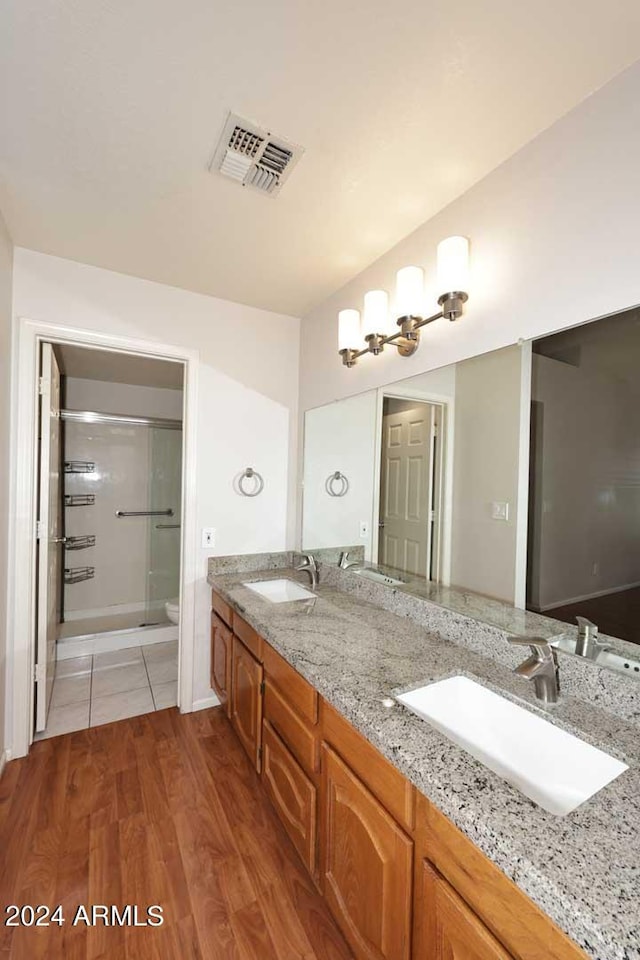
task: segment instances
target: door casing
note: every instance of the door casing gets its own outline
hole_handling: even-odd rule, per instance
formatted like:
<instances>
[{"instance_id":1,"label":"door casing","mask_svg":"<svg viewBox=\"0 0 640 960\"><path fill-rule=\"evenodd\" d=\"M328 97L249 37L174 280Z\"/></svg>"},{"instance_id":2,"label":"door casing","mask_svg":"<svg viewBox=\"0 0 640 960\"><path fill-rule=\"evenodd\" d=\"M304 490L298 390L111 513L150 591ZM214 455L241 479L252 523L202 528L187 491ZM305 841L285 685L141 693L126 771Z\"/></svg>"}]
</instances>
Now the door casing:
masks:
<instances>
[{"instance_id":1,"label":"door casing","mask_svg":"<svg viewBox=\"0 0 640 960\"><path fill-rule=\"evenodd\" d=\"M371 540L371 556L366 558L376 562L379 555L379 535L383 415L385 398L392 398L402 400L414 400L440 407L440 437L439 475L436 480L440 521L435 535L436 543L433 566L438 573L438 582L444 585L450 585L452 522L454 426L454 398L418 391L405 390L395 391L382 388L378 392L376 427L375 473Z\"/></svg>"},{"instance_id":2,"label":"door casing","mask_svg":"<svg viewBox=\"0 0 640 960\"><path fill-rule=\"evenodd\" d=\"M44 341L127 353L158 359L184 363L181 564L179 676L178 683L178 704L182 713L193 710L193 676L195 625L195 589L199 572L196 568L197 546L196 523L196 453L198 352L188 348L133 338L115 336L21 318L17 320L12 359L12 407L10 453L11 474L9 548L9 569L11 573L8 586L7 632L11 646L7 656L6 759L27 755L33 737L35 640L37 477L38 458L37 397L40 345Z\"/></svg>"}]
</instances>

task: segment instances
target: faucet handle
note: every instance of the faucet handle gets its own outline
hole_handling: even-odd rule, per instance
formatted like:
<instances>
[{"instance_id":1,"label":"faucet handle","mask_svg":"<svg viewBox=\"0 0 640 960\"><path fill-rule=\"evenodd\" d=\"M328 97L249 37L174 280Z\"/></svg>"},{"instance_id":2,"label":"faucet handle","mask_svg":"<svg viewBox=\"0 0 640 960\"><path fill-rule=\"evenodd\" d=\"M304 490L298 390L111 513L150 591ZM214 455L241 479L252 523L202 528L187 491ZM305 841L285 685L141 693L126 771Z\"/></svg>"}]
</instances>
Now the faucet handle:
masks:
<instances>
[{"instance_id":1,"label":"faucet handle","mask_svg":"<svg viewBox=\"0 0 640 960\"><path fill-rule=\"evenodd\" d=\"M598 633L598 626L590 620L582 616L576 616L576 622L579 628L586 631L592 631L594 635Z\"/></svg>"},{"instance_id":2,"label":"faucet handle","mask_svg":"<svg viewBox=\"0 0 640 960\"><path fill-rule=\"evenodd\" d=\"M554 659L554 652L548 640L542 637L512 635L507 637L509 643L515 645L528 646L535 657L541 661L545 660Z\"/></svg>"}]
</instances>

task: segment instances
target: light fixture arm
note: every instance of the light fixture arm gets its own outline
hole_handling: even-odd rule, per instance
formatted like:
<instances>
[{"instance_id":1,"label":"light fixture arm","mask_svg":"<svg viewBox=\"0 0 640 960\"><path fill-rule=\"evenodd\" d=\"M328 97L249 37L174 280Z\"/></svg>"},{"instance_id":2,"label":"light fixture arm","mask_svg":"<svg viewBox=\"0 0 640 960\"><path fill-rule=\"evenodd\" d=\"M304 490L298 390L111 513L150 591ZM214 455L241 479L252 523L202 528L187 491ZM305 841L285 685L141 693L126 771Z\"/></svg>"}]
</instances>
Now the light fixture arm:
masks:
<instances>
[{"instance_id":1,"label":"light fixture arm","mask_svg":"<svg viewBox=\"0 0 640 960\"><path fill-rule=\"evenodd\" d=\"M398 319L397 323L400 328L398 332L388 337L381 336L377 334L370 334L365 338L368 344L367 348L359 350L344 349L339 351L344 365L348 367L353 367L358 359L368 353L379 354L383 349L385 345L391 345L397 348L401 356L407 357L412 355L417 349L420 339L419 329L445 316L444 310L426 318L415 316L405 316Z\"/></svg>"}]
</instances>

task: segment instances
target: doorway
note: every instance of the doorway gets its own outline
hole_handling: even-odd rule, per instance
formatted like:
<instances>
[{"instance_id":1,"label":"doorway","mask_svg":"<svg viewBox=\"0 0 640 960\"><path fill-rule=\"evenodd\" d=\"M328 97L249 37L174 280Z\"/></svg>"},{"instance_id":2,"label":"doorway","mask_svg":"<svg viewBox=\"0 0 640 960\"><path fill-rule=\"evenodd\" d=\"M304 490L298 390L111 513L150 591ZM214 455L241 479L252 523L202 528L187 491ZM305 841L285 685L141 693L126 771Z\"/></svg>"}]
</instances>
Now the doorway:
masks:
<instances>
[{"instance_id":1,"label":"doorway","mask_svg":"<svg viewBox=\"0 0 640 960\"><path fill-rule=\"evenodd\" d=\"M38 739L177 705L183 438L182 425L184 364L45 341L40 346L37 525L35 732Z\"/></svg>"},{"instance_id":2,"label":"doorway","mask_svg":"<svg viewBox=\"0 0 640 960\"><path fill-rule=\"evenodd\" d=\"M195 523L196 423L198 353L188 348L42 323L22 318L18 322L13 354L15 393L11 450L13 482L10 516L10 555L13 574L9 584L8 626L13 650L7 665L7 728L11 757L25 756L34 737L36 722L36 688L44 663L37 649L39 568L42 556L37 539L40 484L39 387L42 344L47 343L54 347L81 348L85 357L102 352L119 368L129 361L166 361L174 370L180 368L183 378L182 401L182 436L181 499L178 520L181 526L167 532L178 540L179 582L172 613L179 622L172 625L175 638L172 667L149 667L154 645L149 643L140 662L121 635L115 659L123 659L121 674L132 668L126 657L135 658L145 672L151 703L146 708L155 709L152 684L170 683L181 712L193 710L193 674L195 595L197 576ZM91 563L67 562L67 550L58 547L60 568L99 566ZM56 650L56 672L61 681L72 657L58 658ZM64 594L58 593L58 609L51 618L57 625L70 619L63 614L59 621L55 619L64 609ZM147 599L144 595L144 610L134 609L136 628L147 619ZM57 480L63 490L69 477L64 475L64 463L60 456ZM96 639L96 630L73 640ZM82 536L100 532L86 529L69 535ZM82 654L110 653L94 644L94 650ZM52 691L45 698L45 709L51 709ZM68 427L67 421L59 417L61 434ZM166 679L167 670L175 675L177 658L177 679ZM88 413L112 412L104 406ZM110 531L122 520L113 516ZM95 673L90 683L94 693L101 692L94 688ZM167 411L156 410L161 417L169 416ZM80 589L91 584L80 581ZM77 378L91 380L91 374Z\"/></svg>"},{"instance_id":3,"label":"doorway","mask_svg":"<svg viewBox=\"0 0 640 960\"><path fill-rule=\"evenodd\" d=\"M383 400L382 415L378 531L378 563L395 571L438 583L441 578L442 466L443 462L441 444L443 413L441 404L422 400L385 396Z\"/></svg>"}]
</instances>

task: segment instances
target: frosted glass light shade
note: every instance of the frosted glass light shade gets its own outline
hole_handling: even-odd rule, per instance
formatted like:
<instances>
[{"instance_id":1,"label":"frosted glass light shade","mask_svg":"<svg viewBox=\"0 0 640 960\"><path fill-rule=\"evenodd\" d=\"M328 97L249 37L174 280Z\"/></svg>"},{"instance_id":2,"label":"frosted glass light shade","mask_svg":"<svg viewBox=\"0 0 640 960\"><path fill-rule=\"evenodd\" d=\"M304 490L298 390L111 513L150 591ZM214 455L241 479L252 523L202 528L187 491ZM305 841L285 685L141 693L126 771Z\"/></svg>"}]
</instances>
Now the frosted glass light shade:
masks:
<instances>
[{"instance_id":1,"label":"frosted glass light shade","mask_svg":"<svg viewBox=\"0 0 640 960\"><path fill-rule=\"evenodd\" d=\"M424 272L421 267L413 266L407 266L397 272L396 283L396 312L398 316L421 316L424 302Z\"/></svg>"},{"instance_id":2,"label":"frosted glass light shade","mask_svg":"<svg viewBox=\"0 0 640 960\"><path fill-rule=\"evenodd\" d=\"M339 351L345 349L358 350L362 344L361 343L360 314L358 310L352 309L345 309L338 312L338 347Z\"/></svg>"},{"instance_id":3,"label":"frosted glass light shade","mask_svg":"<svg viewBox=\"0 0 640 960\"><path fill-rule=\"evenodd\" d=\"M364 335L375 334L386 336L396 332L395 325L392 321L389 312L389 300L387 292L383 290L372 290L365 293L364 300L363 331Z\"/></svg>"},{"instance_id":4,"label":"frosted glass light shade","mask_svg":"<svg viewBox=\"0 0 640 960\"><path fill-rule=\"evenodd\" d=\"M452 236L440 242L437 249L438 294L444 294L454 292L468 292L469 286L469 242L466 237L458 236Z\"/></svg>"}]
</instances>

